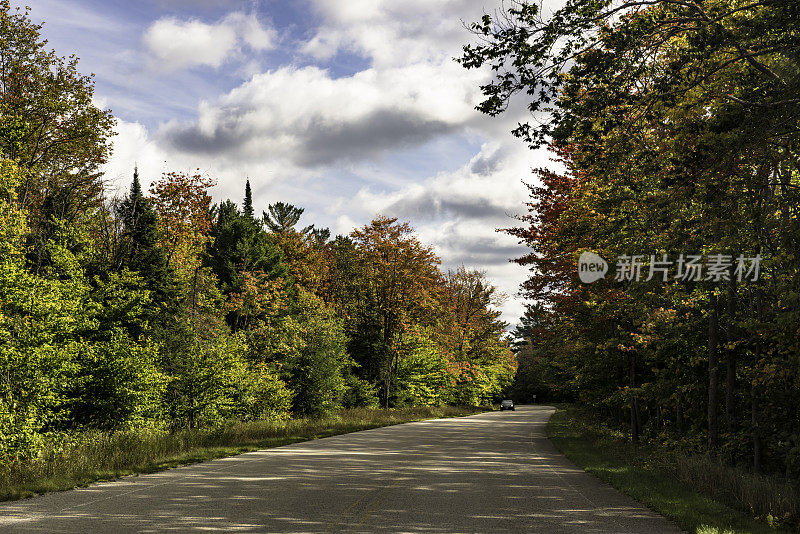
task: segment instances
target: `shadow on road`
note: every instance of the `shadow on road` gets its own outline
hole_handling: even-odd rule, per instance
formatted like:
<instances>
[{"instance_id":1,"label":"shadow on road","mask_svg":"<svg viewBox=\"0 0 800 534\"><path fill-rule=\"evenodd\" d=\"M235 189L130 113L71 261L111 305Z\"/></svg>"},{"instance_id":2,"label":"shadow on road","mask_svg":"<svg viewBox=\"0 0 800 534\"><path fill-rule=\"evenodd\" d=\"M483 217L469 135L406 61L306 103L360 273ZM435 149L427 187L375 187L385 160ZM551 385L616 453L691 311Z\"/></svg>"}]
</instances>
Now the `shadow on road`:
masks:
<instances>
[{"instance_id":1,"label":"shadow on road","mask_svg":"<svg viewBox=\"0 0 800 534\"><path fill-rule=\"evenodd\" d=\"M514 412L492 412L464 418L427 421L372 430L273 449L42 497L0 506L0 530L6 532L153 532L193 530L243 532L604 532L680 532L674 526L570 464L545 438L544 425L553 408L521 406Z\"/></svg>"}]
</instances>

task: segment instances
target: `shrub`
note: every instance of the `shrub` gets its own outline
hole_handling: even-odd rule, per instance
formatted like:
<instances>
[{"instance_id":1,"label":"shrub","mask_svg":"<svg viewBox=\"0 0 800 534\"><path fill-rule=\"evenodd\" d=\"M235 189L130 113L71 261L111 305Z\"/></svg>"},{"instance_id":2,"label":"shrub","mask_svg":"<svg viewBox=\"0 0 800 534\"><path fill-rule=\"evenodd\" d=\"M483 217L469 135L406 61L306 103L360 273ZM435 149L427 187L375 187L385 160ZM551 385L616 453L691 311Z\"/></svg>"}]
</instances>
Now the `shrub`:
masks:
<instances>
[{"instance_id":1,"label":"shrub","mask_svg":"<svg viewBox=\"0 0 800 534\"><path fill-rule=\"evenodd\" d=\"M450 380L447 374L447 362L437 345L427 332L412 330L404 336L404 341L400 347L400 354L397 369L397 378L394 401L396 406L409 406L416 405L433 406L446 403L444 396Z\"/></svg>"},{"instance_id":2,"label":"shrub","mask_svg":"<svg viewBox=\"0 0 800 534\"><path fill-rule=\"evenodd\" d=\"M368 381L351 374L345 378L345 383L346 389L342 401L344 408L375 408L379 406L379 400L376 387Z\"/></svg>"},{"instance_id":3,"label":"shrub","mask_svg":"<svg viewBox=\"0 0 800 534\"><path fill-rule=\"evenodd\" d=\"M84 347L80 363L79 375L76 380L80 384L76 393L77 401L73 416L74 422L90 427L105 429L142 427L163 421L162 399L167 386L167 376L158 369L159 347L149 340L139 343L133 342L123 330L119 329L113 333L111 340Z\"/></svg>"},{"instance_id":4,"label":"shrub","mask_svg":"<svg viewBox=\"0 0 800 534\"><path fill-rule=\"evenodd\" d=\"M243 357L248 351L241 334L219 336L216 340L195 340L186 352L176 355L176 360L172 365L172 380L167 390L167 402L169 406L173 427L197 428L202 426L218 424L226 420L243 417L254 418L283 418L287 415L290 395L285 386L277 377L269 373L264 365L251 364Z\"/></svg>"}]
</instances>

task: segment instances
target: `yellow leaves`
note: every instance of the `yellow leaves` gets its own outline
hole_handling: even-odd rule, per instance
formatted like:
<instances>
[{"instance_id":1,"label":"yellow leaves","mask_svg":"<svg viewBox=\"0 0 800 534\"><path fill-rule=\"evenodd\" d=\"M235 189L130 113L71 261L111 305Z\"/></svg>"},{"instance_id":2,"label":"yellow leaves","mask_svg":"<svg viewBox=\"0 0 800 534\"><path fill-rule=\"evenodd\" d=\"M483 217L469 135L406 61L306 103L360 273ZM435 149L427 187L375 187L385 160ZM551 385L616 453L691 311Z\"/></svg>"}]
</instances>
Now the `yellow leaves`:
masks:
<instances>
[{"instance_id":1,"label":"yellow leaves","mask_svg":"<svg viewBox=\"0 0 800 534\"><path fill-rule=\"evenodd\" d=\"M270 234L283 253L283 262L287 265L290 277L302 288L317 293L320 289L329 266L323 249L315 246L299 232L291 229L283 232Z\"/></svg>"},{"instance_id":2,"label":"yellow leaves","mask_svg":"<svg viewBox=\"0 0 800 534\"><path fill-rule=\"evenodd\" d=\"M272 316L285 312L288 306L288 299L284 287L283 279L271 280L262 272L258 271L252 272L246 271L239 274L241 283L239 292L231 293L225 306L226 311L237 313L238 315L252 317L265 315Z\"/></svg>"},{"instance_id":3,"label":"yellow leaves","mask_svg":"<svg viewBox=\"0 0 800 534\"><path fill-rule=\"evenodd\" d=\"M212 222L210 217L211 197L208 190L216 184L214 179L197 174L173 173L166 173L151 186L150 193L154 207L158 215L160 245L166 251L170 266L177 270L186 272L194 270L200 263L199 256L208 240Z\"/></svg>"},{"instance_id":4,"label":"yellow leaves","mask_svg":"<svg viewBox=\"0 0 800 534\"><path fill-rule=\"evenodd\" d=\"M16 188L22 179L19 168L10 160L3 158L0 162L0 259L4 259L19 255L22 238L26 230L26 213L18 206Z\"/></svg>"}]
</instances>

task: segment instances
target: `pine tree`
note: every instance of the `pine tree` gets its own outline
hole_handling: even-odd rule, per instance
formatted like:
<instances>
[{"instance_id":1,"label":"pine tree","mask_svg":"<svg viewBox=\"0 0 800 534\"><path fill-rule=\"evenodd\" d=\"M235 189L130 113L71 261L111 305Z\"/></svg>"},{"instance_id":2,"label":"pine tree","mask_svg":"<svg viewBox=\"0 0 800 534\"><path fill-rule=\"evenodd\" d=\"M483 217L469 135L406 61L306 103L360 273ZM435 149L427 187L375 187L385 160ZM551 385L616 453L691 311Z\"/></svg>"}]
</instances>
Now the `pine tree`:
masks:
<instances>
[{"instance_id":1,"label":"pine tree","mask_svg":"<svg viewBox=\"0 0 800 534\"><path fill-rule=\"evenodd\" d=\"M322 247L326 245L330 239L331 233L329 228L321 228L323 229L314 228L314 224L308 227L310 237L312 238L312 242L318 247Z\"/></svg>"},{"instance_id":2,"label":"pine tree","mask_svg":"<svg viewBox=\"0 0 800 534\"><path fill-rule=\"evenodd\" d=\"M148 252L155 247L157 238L156 214L148 200L143 195L139 179L138 166L134 171L133 181L128 197L124 199L120 206L120 214L123 225L123 232L127 240L126 262L132 270L139 270L143 261L150 259L142 256L148 256Z\"/></svg>"},{"instance_id":3,"label":"pine tree","mask_svg":"<svg viewBox=\"0 0 800 534\"><path fill-rule=\"evenodd\" d=\"M274 233L283 233L292 230L299 220L304 211L304 208L299 208L287 203L277 202L277 203L269 205L268 210L263 212L263 219L268 229ZM303 230L304 234L310 231L310 227Z\"/></svg>"},{"instance_id":4,"label":"pine tree","mask_svg":"<svg viewBox=\"0 0 800 534\"><path fill-rule=\"evenodd\" d=\"M120 204L119 213L123 226L123 237L126 241L123 265L142 276L144 287L150 291L153 305L146 318L158 324L164 325L172 320L177 312L178 291L173 271L169 267L164 251L158 246L158 224L157 215L150 201L143 195L139 177L138 169L136 167L129 195Z\"/></svg>"},{"instance_id":5,"label":"pine tree","mask_svg":"<svg viewBox=\"0 0 800 534\"><path fill-rule=\"evenodd\" d=\"M248 271L262 271L272 280L286 276L286 268L281 261L281 252L258 223L240 212L236 204L230 201L225 201L219 205L217 219L212 228L210 245L206 251L205 264L210 267L218 277L222 290L226 294L237 290L239 279L238 273Z\"/></svg>"},{"instance_id":6,"label":"pine tree","mask_svg":"<svg viewBox=\"0 0 800 534\"><path fill-rule=\"evenodd\" d=\"M246 182L244 203L243 208L244 215L252 219L254 218L254 210L252 200L252 193L249 178Z\"/></svg>"}]
</instances>

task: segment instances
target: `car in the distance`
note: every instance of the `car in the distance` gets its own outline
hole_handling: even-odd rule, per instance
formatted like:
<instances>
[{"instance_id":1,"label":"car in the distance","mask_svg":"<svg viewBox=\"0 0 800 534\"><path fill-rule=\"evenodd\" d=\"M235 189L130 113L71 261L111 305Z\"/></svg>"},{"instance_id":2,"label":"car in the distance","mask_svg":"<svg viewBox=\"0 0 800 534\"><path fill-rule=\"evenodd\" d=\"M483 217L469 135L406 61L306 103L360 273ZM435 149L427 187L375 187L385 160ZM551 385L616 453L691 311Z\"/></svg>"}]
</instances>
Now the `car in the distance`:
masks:
<instances>
[{"instance_id":1,"label":"car in the distance","mask_svg":"<svg viewBox=\"0 0 800 534\"><path fill-rule=\"evenodd\" d=\"M500 409L501 411L508 410L515 410L515 408L513 400L512 400L507 399L502 401L500 405Z\"/></svg>"}]
</instances>

